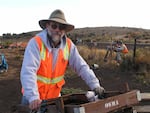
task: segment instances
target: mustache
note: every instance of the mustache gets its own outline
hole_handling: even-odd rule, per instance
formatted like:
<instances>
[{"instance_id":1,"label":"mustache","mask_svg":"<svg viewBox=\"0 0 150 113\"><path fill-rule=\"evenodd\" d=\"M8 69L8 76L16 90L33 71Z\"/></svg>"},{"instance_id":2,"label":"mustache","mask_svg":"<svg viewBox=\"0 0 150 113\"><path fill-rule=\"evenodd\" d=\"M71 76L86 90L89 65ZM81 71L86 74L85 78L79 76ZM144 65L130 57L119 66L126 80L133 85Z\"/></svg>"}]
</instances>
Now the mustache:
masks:
<instances>
[{"instance_id":1,"label":"mustache","mask_svg":"<svg viewBox=\"0 0 150 113\"><path fill-rule=\"evenodd\" d=\"M53 35L61 35L59 36L63 35L59 32L54 32L50 34Z\"/></svg>"}]
</instances>

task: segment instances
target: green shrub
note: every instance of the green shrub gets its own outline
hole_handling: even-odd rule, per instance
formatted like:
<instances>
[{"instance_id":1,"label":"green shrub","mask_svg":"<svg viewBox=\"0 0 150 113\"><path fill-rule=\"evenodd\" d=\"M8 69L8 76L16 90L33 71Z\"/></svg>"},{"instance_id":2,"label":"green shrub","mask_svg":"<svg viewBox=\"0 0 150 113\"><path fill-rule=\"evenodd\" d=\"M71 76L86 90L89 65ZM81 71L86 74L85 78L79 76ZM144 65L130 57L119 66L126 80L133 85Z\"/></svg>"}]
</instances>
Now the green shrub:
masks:
<instances>
[{"instance_id":1,"label":"green shrub","mask_svg":"<svg viewBox=\"0 0 150 113\"><path fill-rule=\"evenodd\" d=\"M136 71L141 72L148 72L150 69L150 59L149 61L150 53L149 49L150 49L150 48L141 48L143 49L137 49L135 61L135 67Z\"/></svg>"},{"instance_id":2,"label":"green shrub","mask_svg":"<svg viewBox=\"0 0 150 113\"><path fill-rule=\"evenodd\" d=\"M61 92L62 95L68 94L79 93L85 92L83 90L75 88L63 88Z\"/></svg>"},{"instance_id":3,"label":"green shrub","mask_svg":"<svg viewBox=\"0 0 150 113\"><path fill-rule=\"evenodd\" d=\"M126 54L128 55L122 56L122 64L121 62L120 67L121 71L132 71L134 66L133 61L132 54L130 53Z\"/></svg>"},{"instance_id":4,"label":"green shrub","mask_svg":"<svg viewBox=\"0 0 150 113\"><path fill-rule=\"evenodd\" d=\"M149 73L137 73L137 75L135 77L137 82L138 82L144 85L149 86L150 86L150 77Z\"/></svg>"}]
</instances>

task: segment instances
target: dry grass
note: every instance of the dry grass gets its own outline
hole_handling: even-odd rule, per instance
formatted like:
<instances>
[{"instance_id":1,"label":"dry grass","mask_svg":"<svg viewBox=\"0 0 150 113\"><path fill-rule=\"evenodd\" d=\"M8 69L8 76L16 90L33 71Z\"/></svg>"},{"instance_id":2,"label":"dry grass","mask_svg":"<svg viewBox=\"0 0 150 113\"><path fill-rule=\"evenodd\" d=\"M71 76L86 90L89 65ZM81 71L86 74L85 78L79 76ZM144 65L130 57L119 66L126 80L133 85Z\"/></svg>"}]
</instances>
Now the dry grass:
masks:
<instances>
[{"instance_id":1,"label":"dry grass","mask_svg":"<svg viewBox=\"0 0 150 113\"><path fill-rule=\"evenodd\" d=\"M81 54L81 55L88 63L89 64L91 65L95 63L100 65L104 65L108 64L110 67L112 63L114 66L115 62L114 60L115 56L115 53L112 54L112 58L109 60L113 60L108 62L109 63L104 63L104 61L103 60L106 53L106 50L102 49L94 48L95 47L91 48L90 48L86 46L78 46L79 53ZM146 66L146 68L144 69L149 70L150 62L149 58L150 56L150 52L149 50L150 48L144 48L142 49L137 49L136 53L135 64L137 66L139 66L139 68L142 68ZM131 49L128 54L122 55L123 60L122 65L127 65L129 68L129 64L131 67L133 63L133 52Z\"/></svg>"},{"instance_id":2,"label":"dry grass","mask_svg":"<svg viewBox=\"0 0 150 113\"><path fill-rule=\"evenodd\" d=\"M86 60L89 65L97 64L102 67L105 67L113 69L117 67L117 64L115 60L114 61L115 57L115 52L112 53L112 57L111 55L108 59L108 62L104 62L104 57L106 53L106 50L104 49L99 49L94 47L90 48L92 47L82 46L78 46L79 53L80 53L82 57Z\"/></svg>"},{"instance_id":3,"label":"dry grass","mask_svg":"<svg viewBox=\"0 0 150 113\"><path fill-rule=\"evenodd\" d=\"M150 49L150 48L143 48L145 49L138 49L137 51L137 55L135 60L136 60L135 68L137 72L138 77L137 75L136 79L137 78L139 82L143 83L145 85L149 85L150 83L150 59L149 61L150 53L149 49Z\"/></svg>"},{"instance_id":4,"label":"dry grass","mask_svg":"<svg viewBox=\"0 0 150 113\"><path fill-rule=\"evenodd\" d=\"M136 53L137 53L136 62L139 63L150 64L150 58L149 60L150 54L150 50L149 52L150 48L143 48L145 49L141 48L143 49L138 49Z\"/></svg>"},{"instance_id":5,"label":"dry grass","mask_svg":"<svg viewBox=\"0 0 150 113\"><path fill-rule=\"evenodd\" d=\"M90 48L86 46L78 46L78 49L80 54L87 62L87 63L91 65L95 63L98 64L102 64L103 63L103 59L105 54L105 50L101 50L96 48Z\"/></svg>"}]
</instances>

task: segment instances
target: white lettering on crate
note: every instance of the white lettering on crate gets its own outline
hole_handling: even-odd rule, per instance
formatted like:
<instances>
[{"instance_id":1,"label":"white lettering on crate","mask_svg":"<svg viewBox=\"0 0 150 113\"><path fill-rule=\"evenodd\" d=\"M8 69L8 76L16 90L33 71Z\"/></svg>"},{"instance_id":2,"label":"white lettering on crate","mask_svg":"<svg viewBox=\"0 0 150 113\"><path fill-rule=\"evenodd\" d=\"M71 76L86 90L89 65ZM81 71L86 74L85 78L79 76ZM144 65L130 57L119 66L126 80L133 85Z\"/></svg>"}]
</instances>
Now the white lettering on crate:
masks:
<instances>
[{"instance_id":1,"label":"white lettering on crate","mask_svg":"<svg viewBox=\"0 0 150 113\"><path fill-rule=\"evenodd\" d=\"M105 103L105 108L108 108L113 107L119 105L119 104L118 100L113 100L115 101L111 101L107 103Z\"/></svg>"}]
</instances>

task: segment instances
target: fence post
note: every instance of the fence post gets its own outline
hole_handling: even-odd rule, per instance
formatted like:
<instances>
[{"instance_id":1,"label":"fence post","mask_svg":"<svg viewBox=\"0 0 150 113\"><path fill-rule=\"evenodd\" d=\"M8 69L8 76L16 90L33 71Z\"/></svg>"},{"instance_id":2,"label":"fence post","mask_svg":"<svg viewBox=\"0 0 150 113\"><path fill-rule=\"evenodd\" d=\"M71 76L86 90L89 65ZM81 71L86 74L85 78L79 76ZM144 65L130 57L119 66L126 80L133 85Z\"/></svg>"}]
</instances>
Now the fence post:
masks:
<instances>
[{"instance_id":1,"label":"fence post","mask_svg":"<svg viewBox=\"0 0 150 113\"><path fill-rule=\"evenodd\" d=\"M133 55L133 63L135 66L135 62L136 52L136 38L135 37L134 42Z\"/></svg>"}]
</instances>

